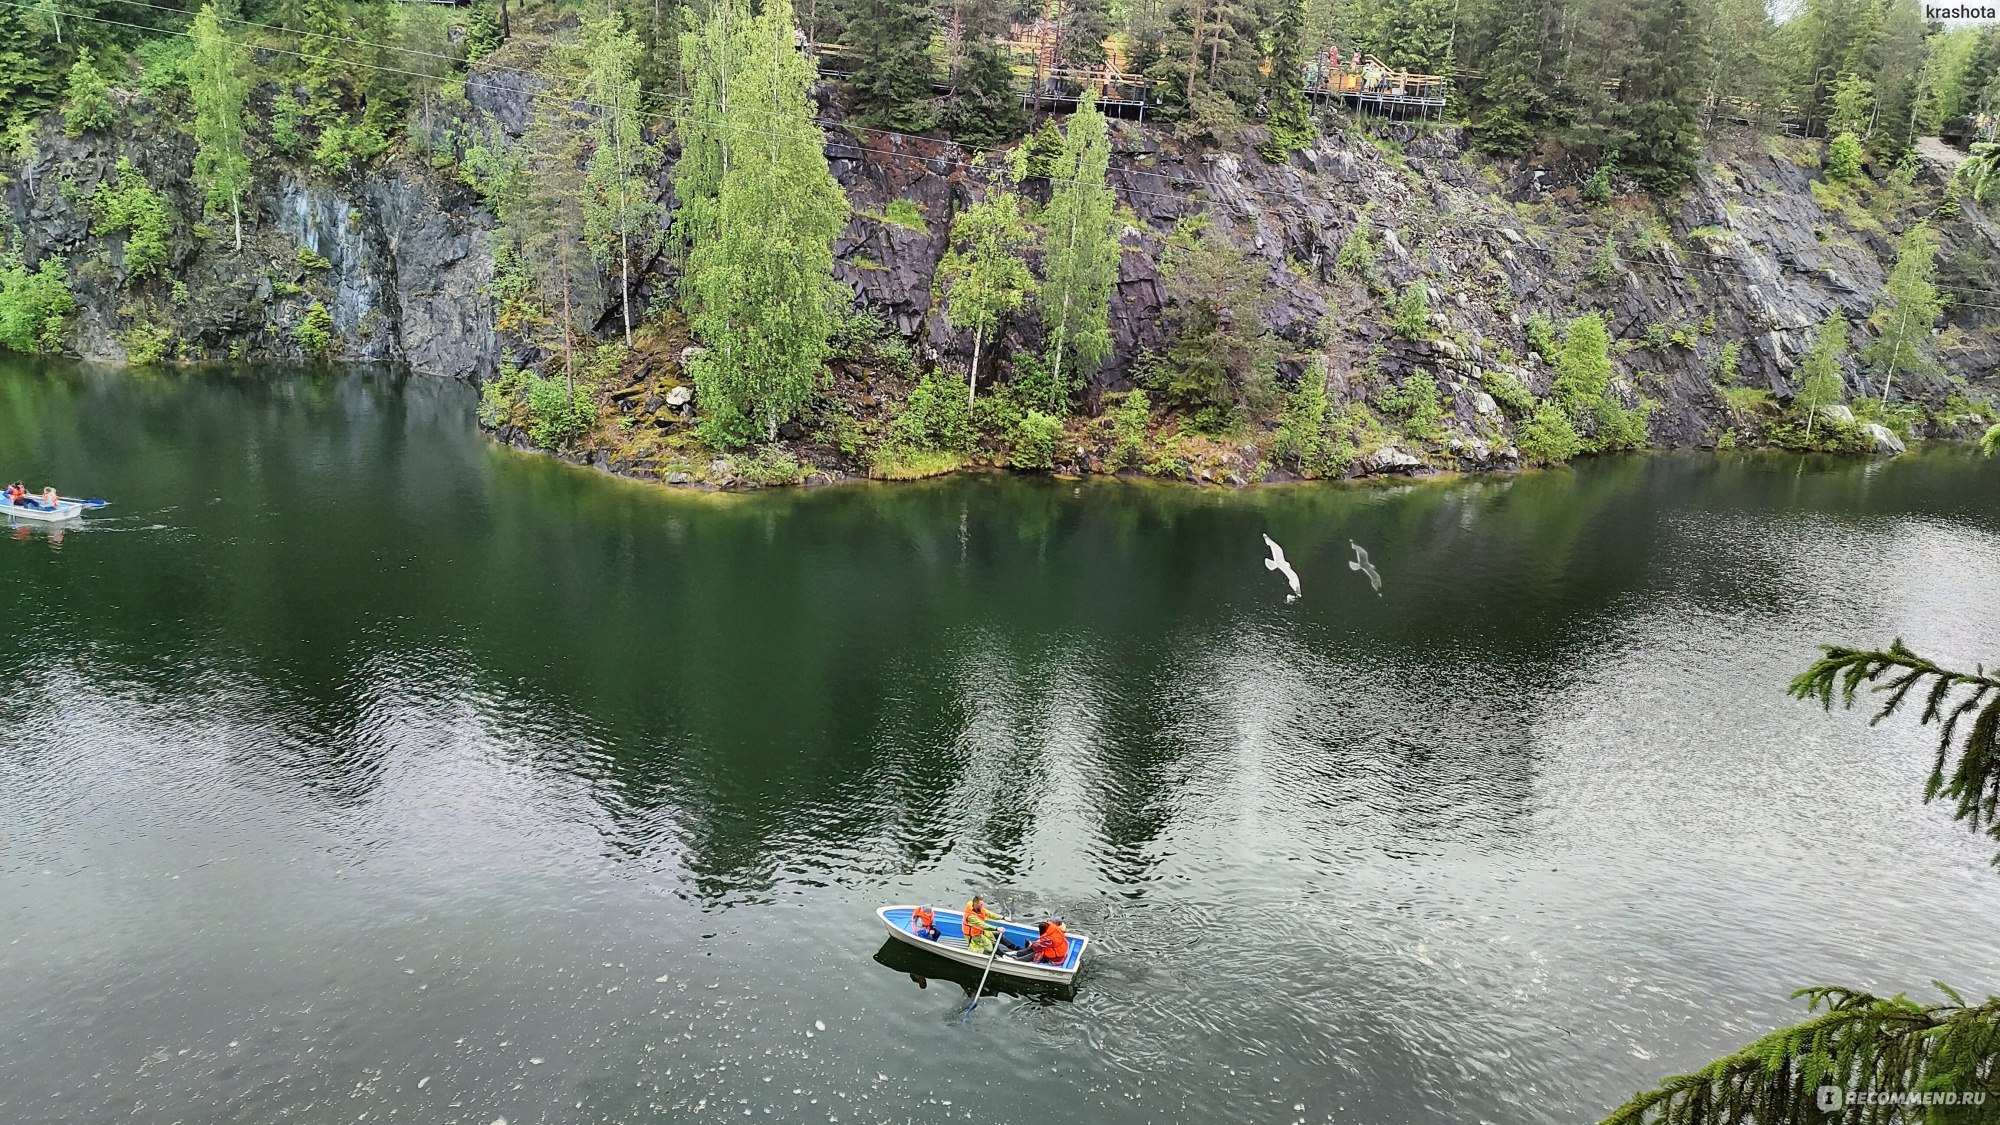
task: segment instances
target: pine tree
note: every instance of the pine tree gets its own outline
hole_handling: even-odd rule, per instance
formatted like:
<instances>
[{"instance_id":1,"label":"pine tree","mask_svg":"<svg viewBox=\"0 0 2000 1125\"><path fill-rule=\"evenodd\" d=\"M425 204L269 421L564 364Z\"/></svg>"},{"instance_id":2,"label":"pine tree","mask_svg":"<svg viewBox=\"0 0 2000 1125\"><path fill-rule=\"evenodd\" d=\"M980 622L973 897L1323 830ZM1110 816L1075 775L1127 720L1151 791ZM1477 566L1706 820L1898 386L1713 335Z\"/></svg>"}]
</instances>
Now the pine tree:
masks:
<instances>
[{"instance_id":1,"label":"pine tree","mask_svg":"<svg viewBox=\"0 0 2000 1125\"><path fill-rule=\"evenodd\" d=\"M948 319L954 328L973 331L973 351L968 371L968 401L975 397L982 345L1033 292L1034 280L1025 262L1025 251L1033 240L1017 194L998 187L955 219L951 232L953 248L940 265L939 276L946 289Z\"/></svg>"},{"instance_id":2,"label":"pine tree","mask_svg":"<svg viewBox=\"0 0 2000 1125\"><path fill-rule=\"evenodd\" d=\"M865 120L897 130L919 132L930 128L937 118L931 87L933 70L929 47L937 25L936 11L928 0L854 0L844 40L857 53L849 84L853 92L855 109Z\"/></svg>"},{"instance_id":3,"label":"pine tree","mask_svg":"<svg viewBox=\"0 0 2000 1125\"><path fill-rule=\"evenodd\" d=\"M575 344L579 328L577 314L579 292L589 269L589 253L586 243L583 195L575 189L583 156L580 142L584 124L579 103L537 98L527 134L523 140L525 176L520 206L514 216L526 265L538 296L551 303L559 302L559 347L570 399L575 395Z\"/></svg>"},{"instance_id":4,"label":"pine tree","mask_svg":"<svg viewBox=\"0 0 2000 1125\"><path fill-rule=\"evenodd\" d=\"M1051 169L1052 198L1043 213L1043 272L1039 300L1049 357L1048 408L1059 414L1084 378L1096 368L1112 350L1108 321L1110 291L1117 280L1120 252L1114 195L1106 180L1109 158L1108 124L1087 91L1064 129L1062 148ZM1063 368L1067 359L1074 365L1068 374Z\"/></svg>"},{"instance_id":5,"label":"pine tree","mask_svg":"<svg viewBox=\"0 0 2000 1125\"><path fill-rule=\"evenodd\" d=\"M727 38L728 47L706 64L723 66L729 74L720 151L721 175L707 235L694 243L683 284L683 300L692 328L707 350L694 361L694 376L709 438L722 446L740 445L756 436L773 441L781 424L795 417L816 389L827 356L838 287L832 277L832 244L849 217L848 203L830 174L808 93L815 77L812 62L795 48L793 14L788 0L765 0L760 13ZM717 85L707 75L698 84Z\"/></svg>"},{"instance_id":6,"label":"pine tree","mask_svg":"<svg viewBox=\"0 0 2000 1125\"><path fill-rule=\"evenodd\" d=\"M189 96L194 108L194 132L197 148L193 169L195 181L203 190L206 208L213 212L227 205L232 215L235 249L242 250L242 198L252 185L252 169L245 145L245 105L248 89L249 54L246 48L223 31L213 4L203 4L191 26L193 49L185 64Z\"/></svg>"},{"instance_id":7,"label":"pine tree","mask_svg":"<svg viewBox=\"0 0 2000 1125\"><path fill-rule=\"evenodd\" d=\"M1894 377L1900 373L1927 373L1938 369L1929 344L1932 327L1944 310L1935 282L1938 236L1928 223L1918 223L1900 238L1896 260L1871 320L1880 333L1862 354L1864 359L1883 373L1882 402L1887 403Z\"/></svg>"},{"instance_id":8,"label":"pine tree","mask_svg":"<svg viewBox=\"0 0 2000 1125\"><path fill-rule=\"evenodd\" d=\"M1640 45L1635 64L1626 74L1622 97L1620 163L1655 193L1668 194L1676 191L1692 177L1701 145L1699 124L1709 76L1708 45L1701 0L1656 0L1641 9Z\"/></svg>"},{"instance_id":9,"label":"pine tree","mask_svg":"<svg viewBox=\"0 0 2000 1125\"><path fill-rule=\"evenodd\" d=\"M1271 294L1269 268L1231 241L1206 213L1179 223L1161 258L1161 272L1169 301L1168 317L1176 332L1155 388L1169 402L1192 409L1231 412L1240 402L1258 407L1267 399L1274 373L1276 341L1266 319Z\"/></svg>"},{"instance_id":10,"label":"pine tree","mask_svg":"<svg viewBox=\"0 0 2000 1125\"><path fill-rule=\"evenodd\" d=\"M1847 350L1845 323L1837 311L1828 314L1816 331L1812 347L1798 366L1799 384L1793 405L1808 412L1807 439L1811 438L1817 413L1826 407L1842 404L1844 397L1844 384L1841 361Z\"/></svg>"},{"instance_id":11,"label":"pine tree","mask_svg":"<svg viewBox=\"0 0 2000 1125\"><path fill-rule=\"evenodd\" d=\"M1535 138L1535 121L1540 115L1544 86L1540 71L1538 0L1499 0L1492 9L1499 24L1496 41L1485 69L1485 80L1476 85L1471 119L1477 146L1486 152L1520 155L1532 148Z\"/></svg>"},{"instance_id":12,"label":"pine tree","mask_svg":"<svg viewBox=\"0 0 2000 1125\"><path fill-rule=\"evenodd\" d=\"M958 10L962 56L945 109L946 122L957 139L975 145L997 144L1020 134L1026 121L1004 39L1008 31L1006 10L997 4L975 3Z\"/></svg>"},{"instance_id":13,"label":"pine tree","mask_svg":"<svg viewBox=\"0 0 2000 1125\"><path fill-rule=\"evenodd\" d=\"M585 100L595 107L592 154L586 170L585 235L599 264L618 264L621 318L627 346L632 342L631 269L635 252L649 257L656 247L646 233L655 228L658 212L647 177L655 154L643 135L639 67L643 52L637 37L623 27L623 19L615 10L585 22L586 57Z\"/></svg>"},{"instance_id":14,"label":"pine tree","mask_svg":"<svg viewBox=\"0 0 2000 1125\"><path fill-rule=\"evenodd\" d=\"M1266 124L1270 137L1263 150L1264 157L1275 161L1284 160L1290 153L1311 147L1314 127L1304 93L1306 51L1305 36L1306 19L1305 0L1280 0L1277 22L1272 26L1271 41L1269 112Z\"/></svg>"},{"instance_id":15,"label":"pine tree","mask_svg":"<svg viewBox=\"0 0 2000 1125\"><path fill-rule=\"evenodd\" d=\"M103 77L87 59L79 57L69 70L64 111L66 136L75 137L84 132L103 130L115 120L115 110L109 98L108 87Z\"/></svg>"}]
</instances>

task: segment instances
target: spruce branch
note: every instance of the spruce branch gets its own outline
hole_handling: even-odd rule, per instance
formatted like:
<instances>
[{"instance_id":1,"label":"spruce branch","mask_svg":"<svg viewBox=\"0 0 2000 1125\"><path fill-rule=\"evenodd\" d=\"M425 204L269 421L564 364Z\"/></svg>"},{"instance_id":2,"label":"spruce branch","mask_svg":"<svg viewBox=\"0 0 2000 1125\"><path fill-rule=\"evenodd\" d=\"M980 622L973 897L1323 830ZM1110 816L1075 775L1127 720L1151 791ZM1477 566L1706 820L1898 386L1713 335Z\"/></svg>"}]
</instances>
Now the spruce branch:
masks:
<instances>
[{"instance_id":1,"label":"spruce branch","mask_svg":"<svg viewBox=\"0 0 2000 1125\"><path fill-rule=\"evenodd\" d=\"M1826 1122L1906 1121L1950 1125L1988 1120L2000 1098L2000 997L1989 997L1982 1006L1967 1006L1957 992L1939 983L1950 1003L1924 1007L1901 994L1887 999L1836 985L1799 989L1792 998L1805 998L1810 1019L1775 1031L1694 1073L1668 1078L1658 1087L1638 1094L1606 1118L1602 1125L1822 1125ZM1917 1107L1852 1103L1833 1116L1821 1110L1819 1091L1825 1084L1840 1087L1844 1094L1862 1090L1986 1094L1983 1105Z\"/></svg>"},{"instance_id":2,"label":"spruce branch","mask_svg":"<svg viewBox=\"0 0 2000 1125\"><path fill-rule=\"evenodd\" d=\"M1978 664L1971 673L1945 668L1909 650L1898 637L1886 650L1868 650L1824 645L1821 657L1790 683L1789 692L1794 698L1817 700L1830 711L1837 689L1843 708L1852 708L1863 683L1885 698L1870 721L1875 724L1897 713L1914 692L1924 688L1919 724L1939 726L1938 747L1923 795L1926 803L1943 795L1955 803L1954 817L1969 827L2000 840L2000 677L1991 676ZM1961 721L1973 716L1960 740Z\"/></svg>"}]
</instances>

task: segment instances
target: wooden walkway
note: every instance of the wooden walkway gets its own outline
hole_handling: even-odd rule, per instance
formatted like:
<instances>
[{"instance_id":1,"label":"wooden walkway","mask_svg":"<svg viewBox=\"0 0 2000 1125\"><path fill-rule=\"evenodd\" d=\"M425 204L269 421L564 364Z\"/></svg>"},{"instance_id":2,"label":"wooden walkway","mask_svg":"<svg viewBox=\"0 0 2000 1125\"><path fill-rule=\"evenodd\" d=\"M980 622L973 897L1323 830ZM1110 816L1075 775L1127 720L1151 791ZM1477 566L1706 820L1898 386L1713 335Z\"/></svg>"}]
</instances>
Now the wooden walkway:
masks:
<instances>
[{"instance_id":1,"label":"wooden walkway","mask_svg":"<svg viewBox=\"0 0 2000 1125\"><path fill-rule=\"evenodd\" d=\"M1059 68L1051 65L1052 52L1046 41L1029 38L1009 41L1018 61L1014 68L1021 104L1030 111L1073 112L1086 92L1094 93L1099 110L1109 116L1142 121L1164 103L1159 84L1149 77L1121 72L1114 58L1098 68ZM1342 105L1354 111L1400 119L1440 117L1450 103L1450 79L1388 68L1370 56L1336 68L1315 65L1306 75L1305 97L1316 106ZM852 76L854 50L837 44L812 44L819 73L825 78L844 79ZM933 76L932 92L947 96L953 89L945 76Z\"/></svg>"}]
</instances>

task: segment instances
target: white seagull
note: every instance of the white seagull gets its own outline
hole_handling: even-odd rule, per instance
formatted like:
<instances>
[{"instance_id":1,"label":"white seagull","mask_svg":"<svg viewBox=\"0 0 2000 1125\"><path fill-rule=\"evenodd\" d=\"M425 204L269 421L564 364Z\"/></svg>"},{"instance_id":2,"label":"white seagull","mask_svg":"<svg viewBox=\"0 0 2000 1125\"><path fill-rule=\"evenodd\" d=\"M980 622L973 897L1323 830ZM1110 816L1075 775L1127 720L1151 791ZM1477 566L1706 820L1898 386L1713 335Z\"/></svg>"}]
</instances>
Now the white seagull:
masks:
<instances>
[{"instance_id":1,"label":"white seagull","mask_svg":"<svg viewBox=\"0 0 2000 1125\"><path fill-rule=\"evenodd\" d=\"M1370 581L1372 586L1379 596L1381 585L1381 577L1374 567L1370 564L1368 552L1350 540L1350 545L1354 552L1356 557L1348 563L1350 569L1364 573Z\"/></svg>"},{"instance_id":2,"label":"white seagull","mask_svg":"<svg viewBox=\"0 0 2000 1125\"><path fill-rule=\"evenodd\" d=\"M1281 572L1288 581L1291 591L1287 598L1287 602L1297 600L1301 595L1300 579L1287 560L1283 549L1268 534L1264 534L1263 538L1271 554L1263 563L1268 570Z\"/></svg>"}]
</instances>

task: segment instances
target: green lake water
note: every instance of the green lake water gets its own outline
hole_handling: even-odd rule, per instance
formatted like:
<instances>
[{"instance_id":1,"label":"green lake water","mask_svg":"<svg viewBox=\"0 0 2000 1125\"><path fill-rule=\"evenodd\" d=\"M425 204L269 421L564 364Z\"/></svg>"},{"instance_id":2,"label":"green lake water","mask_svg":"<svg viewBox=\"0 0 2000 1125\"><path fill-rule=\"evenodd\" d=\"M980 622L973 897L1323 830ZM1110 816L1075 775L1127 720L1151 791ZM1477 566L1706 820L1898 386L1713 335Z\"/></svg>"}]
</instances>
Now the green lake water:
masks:
<instances>
[{"instance_id":1,"label":"green lake water","mask_svg":"<svg viewBox=\"0 0 2000 1125\"><path fill-rule=\"evenodd\" d=\"M1594 1119L1629 1094L1797 1015L1785 993L1807 983L2000 991L2000 887L1984 844L1919 799L1932 744L1908 723L1825 714L1782 693L1821 641L1906 642L1943 661L2000 660L2000 464L1943 448L1889 462L1687 454L1616 459L1516 478L1235 491L991 476L739 496L674 494L494 446L475 430L470 389L421 377L256 370L138 375L0 362L0 474L114 502L67 532L22 527L0 542L0 669L12 706L0 733L0 1122L883 1121L1562 1123ZM969 977L887 944L870 911L887 902L957 903L978 888L1018 915L1057 911L1097 940L1073 995L1003 990L961 1023ZM1304 582L1296 604L1261 564L1266 531L1286 547ZM1372 552L1382 592L1347 567L1350 539Z\"/></svg>"}]
</instances>

